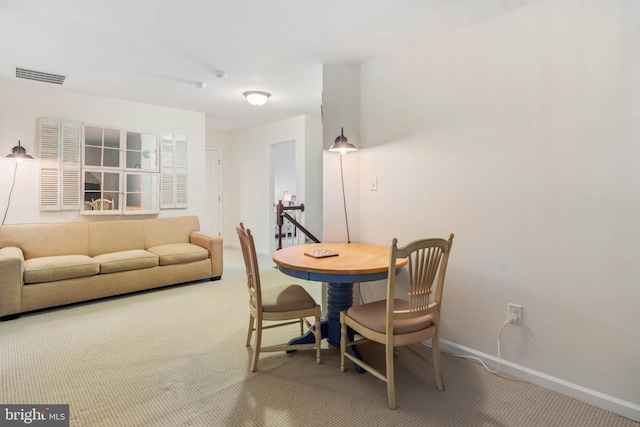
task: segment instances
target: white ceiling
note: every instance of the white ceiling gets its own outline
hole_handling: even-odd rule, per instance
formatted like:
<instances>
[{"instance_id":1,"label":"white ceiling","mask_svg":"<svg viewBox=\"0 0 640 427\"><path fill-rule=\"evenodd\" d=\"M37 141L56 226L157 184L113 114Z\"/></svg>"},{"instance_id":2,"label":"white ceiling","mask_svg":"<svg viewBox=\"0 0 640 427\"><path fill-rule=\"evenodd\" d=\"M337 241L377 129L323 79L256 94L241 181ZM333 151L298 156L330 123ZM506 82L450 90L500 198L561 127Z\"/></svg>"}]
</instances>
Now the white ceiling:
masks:
<instances>
[{"instance_id":1,"label":"white ceiling","mask_svg":"<svg viewBox=\"0 0 640 427\"><path fill-rule=\"evenodd\" d=\"M15 80L15 67L68 76L63 87L75 91L197 111L207 113L207 127L220 131L233 131L303 114L320 115L323 64L356 64L396 48L495 17L539 0L92 0L0 0L0 79ZM261 107L249 105L241 94L248 90L263 90L273 94L268 104ZM228 75L218 80L214 74L219 69ZM198 89L195 82L207 82L206 88ZM28 82L37 86L47 83Z\"/></svg>"}]
</instances>

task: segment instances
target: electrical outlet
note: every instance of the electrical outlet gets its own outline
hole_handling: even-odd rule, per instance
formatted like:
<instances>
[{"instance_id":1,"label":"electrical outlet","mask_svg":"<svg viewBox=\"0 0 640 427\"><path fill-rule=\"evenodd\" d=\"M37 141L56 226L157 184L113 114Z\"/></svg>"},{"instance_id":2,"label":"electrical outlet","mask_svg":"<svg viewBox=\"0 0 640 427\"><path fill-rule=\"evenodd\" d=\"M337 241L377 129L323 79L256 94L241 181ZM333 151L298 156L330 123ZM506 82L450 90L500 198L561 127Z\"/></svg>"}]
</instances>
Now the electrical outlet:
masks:
<instances>
[{"instance_id":1,"label":"electrical outlet","mask_svg":"<svg viewBox=\"0 0 640 427\"><path fill-rule=\"evenodd\" d=\"M512 319L511 323L514 324L521 325L522 323L522 306L517 304L509 303L508 306L508 319Z\"/></svg>"}]
</instances>

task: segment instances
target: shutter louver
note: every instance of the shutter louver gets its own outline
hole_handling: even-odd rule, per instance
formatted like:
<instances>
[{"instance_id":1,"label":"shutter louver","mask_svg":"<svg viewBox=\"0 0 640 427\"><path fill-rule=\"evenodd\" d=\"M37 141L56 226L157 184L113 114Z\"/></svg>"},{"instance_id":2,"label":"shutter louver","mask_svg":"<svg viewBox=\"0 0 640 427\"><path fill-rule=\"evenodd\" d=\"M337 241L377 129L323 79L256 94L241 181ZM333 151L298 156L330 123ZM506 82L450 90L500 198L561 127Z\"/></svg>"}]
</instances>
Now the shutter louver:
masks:
<instances>
[{"instance_id":1,"label":"shutter louver","mask_svg":"<svg viewBox=\"0 0 640 427\"><path fill-rule=\"evenodd\" d=\"M80 184L80 124L73 122L63 122L56 119L39 119L40 153L41 162L40 173L40 209L44 211L51 210L78 210L80 198L79 188Z\"/></svg>"},{"instance_id":2,"label":"shutter louver","mask_svg":"<svg viewBox=\"0 0 640 427\"><path fill-rule=\"evenodd\" d=\"M174 206L173 199L174 189L173 180L173 176L169 174L162 174L162 192L161 190L162 197L162 208L170 208Z\"/></svg>"},{"instance_id":3,"label":"shutter louver","mask_svg":"<svg viewBox=\"0 0 640 427\"><path fill-rule=\"evenodd\" d=\"M39 119L39 136L41 164L40 173L40 210L44 211L60 209L58 178L60 168L59 159L59 121L52 119Z\"/></svg>"},{"instance_id":4,"label":"shutter louver","mask_svg":"<svg viewBox=\"0 0 640 427\"><path fill-rule=\"evenodd\" d=\"M188 162L187 153L187 142L186 137L178 135L174 137L172 134L162 134L161 139L161 209L180 208L186 208L188 205L188 197L187 166Z\"/></svg>"},{"instance_id":5,"label":"shutter louver","mask_svg":"<svg viewBox=\"0 0 640 427\"><path fill-rule=\"evenodd\" d=\"M186 137L177 135L175 143L175 166L174 170L176 187L175 192L175 206L178 208L188 208L188 193L187 170L187 144Z\"/></svg>"},{"instance_id":6,"label":"shutter louver","mask_svg":"<svg viewBox=\"0 0 640 427\"><path fill-rule=\"evenodd\" d=\"M187 193L187 177L186 173L181 174L179 172L176 176L176 207L185 208L187 207L187 200L188 202Z\"/></svg>"},{"instance_id":7,"label":"shutter louver","mask_svg":"<svg viewBox=\"0 0 640 427\"><path fill-rule=\"evenodd\" d=\"M41 159L49 159L58 160L59 148L59 128L57 120L40 120L40 155Z\"/></svg>"},{"instance_id":8,"label":"shutter louver","mask_svg":"<svg viewBox=\"0 0 640 427\"><path fill-rule=\"evenodd\" d=\"M63 161L78 164L80 163L80 127L78 123L63 122L62 127L63 135L62 139L63 143L62 149L63 155Z\"/></svg>"},{"instance_id":9,"label":"shutter louver","mask_svg":"<svg viewBox=\"0 0 640 427\"><path fill-rule=\"evenodd\" d=\"M78 200L80 199L79 183L81 178L79 169L64 169L62 175L62 183L61 187L62 191L62 210L78 210L79 208Z\"/></svg>"},{"instance_id":10,"label":"shutter louver","mask_svg":"<svg viewBox=\"0 0 640 427\"><path fill-rule=\"evenodd\" d=\"M61 139L62 143L62 168L61 181L62 201L61 210L80 210L80 185L81 181L80 166L80 143L81 135L79 123L71 122L62 122L61 127L62 135Z\"/></svg>"},{"instance_id":11,"label":"shutter louver","mask_svg":"<svg viewBox=\"0 0 640 427\"><path fill-rule=\"evenodd\" d=\"M40 177L40 210L59 210L58 196L59 194L58 187L58 168L49 169L41 166Z\"/></svg>"},{"instance_id":12,"label":"shutter louver","mask_svg":"<svg viewBox=\"0 0 640 427\"><path fill-rule=\"evenodd\" d=\"M163 134L161 137L161 209L174 208L174 193L173 160L173 135Z\"/></svg>"}]
</instances>

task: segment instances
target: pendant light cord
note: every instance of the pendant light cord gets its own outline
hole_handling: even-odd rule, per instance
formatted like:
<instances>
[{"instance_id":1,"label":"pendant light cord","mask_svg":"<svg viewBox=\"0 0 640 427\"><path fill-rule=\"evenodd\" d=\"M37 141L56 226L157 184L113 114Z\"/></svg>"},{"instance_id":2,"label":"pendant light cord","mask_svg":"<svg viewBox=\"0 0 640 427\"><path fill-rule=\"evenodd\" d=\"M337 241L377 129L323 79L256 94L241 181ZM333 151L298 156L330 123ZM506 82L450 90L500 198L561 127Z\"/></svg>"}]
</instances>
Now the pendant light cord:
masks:
<instances>
[{"instance_id":1,"label":"pendant light cord","mask_svg":"<svg viewBox=\"0 0 640 427\"><path fill-rule=\"evenodd\" d=\"M345 217L347 236L348 243L351 243L350 240L349 228L347 212L346 201L345 190L344 185L343 164L342 160L343 154L340 154L340 164L341 178L342 188L343 198L343 202Z\"/></svg>"},{"instance_id":2,"label":"pendant light cord","mask_svg":"<svg viewBox=\"0 0 640 427\"><path fill-rule=\"evenodd\" d=\"M16 160L13 176L13 180L11 188L9 194L7 205L2 222L2 225L4 225L10 205L12 193L15 185L18 163Z\"/></svg>"}]
</instances>

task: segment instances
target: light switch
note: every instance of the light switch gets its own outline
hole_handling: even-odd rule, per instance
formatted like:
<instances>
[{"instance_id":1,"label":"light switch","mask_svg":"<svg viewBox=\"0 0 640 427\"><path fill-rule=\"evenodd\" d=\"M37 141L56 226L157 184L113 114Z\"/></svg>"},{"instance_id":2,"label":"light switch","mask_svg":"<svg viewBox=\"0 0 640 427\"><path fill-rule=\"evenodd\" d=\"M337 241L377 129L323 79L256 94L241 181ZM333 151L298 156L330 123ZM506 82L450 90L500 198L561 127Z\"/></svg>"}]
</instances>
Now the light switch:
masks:
<instances>
[{"instance_id":1,"label":"light switch","mask_svg":"<svg viewBox=\"0 0 640 427\"><path fill-rule=\"evenodd\" d=\"M370 191L377 191L378 189L378 180L377 176L374 176L370 178Z\"/></svg>"}]
</instances>

